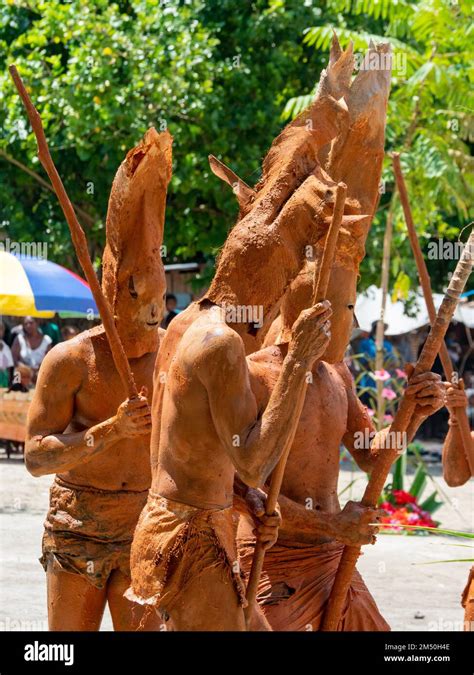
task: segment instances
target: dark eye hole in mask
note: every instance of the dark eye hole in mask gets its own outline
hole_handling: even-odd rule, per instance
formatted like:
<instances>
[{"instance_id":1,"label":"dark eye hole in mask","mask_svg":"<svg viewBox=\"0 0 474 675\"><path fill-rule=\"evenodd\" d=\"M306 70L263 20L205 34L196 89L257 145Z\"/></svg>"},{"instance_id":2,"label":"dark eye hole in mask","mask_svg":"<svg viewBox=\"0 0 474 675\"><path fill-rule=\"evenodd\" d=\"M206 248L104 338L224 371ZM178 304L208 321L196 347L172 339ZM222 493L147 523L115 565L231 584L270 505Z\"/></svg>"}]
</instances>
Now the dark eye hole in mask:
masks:
<instances>
[{"instance_id":1,"label":"dark eye hole in mask","mask_svg":"<svg viewBox=\"0 0 474 675\"><path fill-rule=\"evenodd\" d=\"M354 304L349 304L348 307L349 310L352 311L354 310Z\"/></svg>"},{"instance_id":2,"label":"dark eye hole in mask","mask_svg":"<svg viewBox=\"0 0 474 675\"><path fill-rule=\"evenodd\" d=\"M137 299L138 298L138 294L136 290L135 291L133 276L130 276L129 281L128 287L130 295L133 299Z\"/></svg>"}]
</instances>

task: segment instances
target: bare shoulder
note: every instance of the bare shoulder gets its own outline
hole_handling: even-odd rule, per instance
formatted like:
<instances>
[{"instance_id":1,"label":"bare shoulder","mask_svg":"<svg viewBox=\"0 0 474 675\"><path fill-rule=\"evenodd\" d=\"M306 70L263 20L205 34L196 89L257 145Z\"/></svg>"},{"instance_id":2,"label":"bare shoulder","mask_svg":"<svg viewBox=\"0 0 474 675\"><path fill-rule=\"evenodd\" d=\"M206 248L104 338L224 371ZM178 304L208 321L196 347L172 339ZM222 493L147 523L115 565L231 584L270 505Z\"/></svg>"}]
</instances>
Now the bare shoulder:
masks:
<instances>
[{"instance_id":1,"label":"bare shoulder","mask_svg":"<svg viewBox=\"0 0 474 675\"><path fill-rule=\"evenodd\" d=\"M267 364L276 361L282 361L283 359L281 351L279 347L274 345L262 348L258 351L251 354L247 357L248 362L251 362L257 364Z\"/></svg>"},{"instance_id":2,"label":"bare shoulder","mask_svg":"<svg viewBox=\"0 0 474 675\"><path fill-rule=\"evenodd\" d=\"M240 336L231 328L223 322L207 322L197 321L185 333L181 342L179 350L181 363L190 365L198 369L203 368L210 371L217 369L232 369L245 363L245 350Z\"/></svg>"},{"instance_id":3,"label":"bare shoulder","mask_svg":"<svg viewBox=\"0 0 474 675\"><path fill-rule=\"evenodd\" d=\"M47 353L42 363L39 374L40 384L47 378L53 377L57 380L58 378L62 380L67 379L73 386L79 384L82 380L83 375L86 373L94 350L94 341L102 342L103 338L101 332L96 329L92 329L82 333L67 341L58 343Z\"/></svg>"}]
</instances>

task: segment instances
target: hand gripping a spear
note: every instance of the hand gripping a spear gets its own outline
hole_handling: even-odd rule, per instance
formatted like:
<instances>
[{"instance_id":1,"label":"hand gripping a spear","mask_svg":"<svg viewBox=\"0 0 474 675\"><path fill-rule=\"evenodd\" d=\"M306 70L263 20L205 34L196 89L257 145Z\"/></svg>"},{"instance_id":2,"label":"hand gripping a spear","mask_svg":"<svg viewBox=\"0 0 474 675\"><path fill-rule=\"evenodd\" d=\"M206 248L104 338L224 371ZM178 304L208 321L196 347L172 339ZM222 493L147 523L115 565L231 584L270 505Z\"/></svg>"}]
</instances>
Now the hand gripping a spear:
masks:
<instances>
[{"instance_id":1,"label":"hand gripping a spear","mask_svg":"<svg viewBox=\"0 0 474 675\"><path fill-rule=\"evenodd\" d=\"M324 300L327 293L331 270L335 259L337 240L343 216L347 186L340 182L337 186L332 220L326 236L322 258L320 266L316 268L315 273L314 288L312 301L313 305ZM248 605L244 610L246 623L248 628L256 599L259 581L262 572L265 553L264 546L257 540L255 547L247 589L246 597ZM295 431L288 439L279 461L272 473L265 508L267 515L272 515L276 509L278 497L280 492L288 457L296 431L296 426Z\"/></svg>"},{"instance_id":2,"label":"hand gripping a spear","mask_svg":"<svg viewBox=\"0 0 474 675\"><path fill-rule=\"evenodd\" d=\"M423 256L413 220L407 191L401 167L399 153L392 153L392 160L393 168L407 227L410 242L417 266L418 274L431 324L432 326L436 318L436 311L433 298L429 274ZM474 450L466 408L453 408L453 414L459 428L465 455L472 475L474 475ZM440 346L439 355L447 380L459 388L464 388L464 382L457 377L446 345L443 339Z\"/></svg>"},{"instance_id":3,"label":"hand gripping a spear","mask_svg":"<svg viewBox=\"0 0 474 675\"><path fill-rule=\"evenodd\" d=\"M38 151L38 157L48 175L68 224L76 254L90 288L100 314L115 365L130 399L138 397L137 386L115 324L111 308L103 293L89 255L85 234L77 218L73 207L52 159L46 139L40 115L31 101L24 84L15 66L11 64L9 71L25 108L37 141Z\"/></svg>"},{"instance_id":4,"label":"hand gripping a spear","mask_svg":"<svg viewBox=\"0 0 474 675\"><path fill-rule=\"evenodd\" d=\"M474 231L471 231L468 241L458 262L438 312L414 369L412 378L430 370L438 353L462 292L472 270L474 245ZM382 447L376 464L362 498L361 505L375 508L394 460L405 450L407 431L411 421L415 404L412 398L403 396L390 428L388 447ZM360 546L346 546L341 557L329 600L326 607L322 625L322 631L337 631L355 567L361 551Z\"/></svg>"}]
</instances>

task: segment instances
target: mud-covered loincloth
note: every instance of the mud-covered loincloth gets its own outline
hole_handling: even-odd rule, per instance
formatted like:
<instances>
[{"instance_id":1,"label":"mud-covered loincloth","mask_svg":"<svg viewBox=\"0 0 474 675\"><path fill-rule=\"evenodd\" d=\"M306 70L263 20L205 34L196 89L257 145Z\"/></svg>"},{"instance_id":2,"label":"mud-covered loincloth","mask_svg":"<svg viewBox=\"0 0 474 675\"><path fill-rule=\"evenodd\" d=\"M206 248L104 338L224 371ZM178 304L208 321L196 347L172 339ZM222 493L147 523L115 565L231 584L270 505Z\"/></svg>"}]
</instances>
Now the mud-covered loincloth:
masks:
<instances>
[{"instance_id":1,"label":"mud-covered loincloth","mask_svg":"<svg viewBox=\"0 0 474 675\"><path fill-rule=\"evenodd\" d=\"M141 515L136 529L131 552L131 586L125 594L131 601L154 606L165 618L186 589L190 579L194 582L210 568L221 568L223 583L232 583L241 606L245 606L245 586L241 577L236 548L236 534L237 518L232 507L220 509L202 509L167 499L150 492L146 506Z\"/></svg>"},{"instance_id":2,"label":"mud-covered loincloth","mask_svg":"<svg viewBox=\"0 0 474 675\"><path fill-rule=\"evenodd\" d=\"M336 542L302 547L298 546L276 544L265 553L264 567L260 581L257 600L274 631L318 631L320 626L344 546ZM338 630L347 631L389 631L390 627L381 615L372 596L365 585L359 573L355 570ZM238 540L240 561L243 570L249 571L254 549L252 540Z\"/></svg>"},{"instance_id":3,"label":"mud-covered loincloth","mask_svg":"<svg viewBox=\"0 0 474 675\"><path fill-rule=\"evenodd\" d=\"M134 530L147 498L148 490L138 492L125 490L118 491L100 490L92 487L72 485L57 477L50 489L50 506L44 525L41 562L45 570L51 565L59 570L82 575L92 584L103 589L112 570L119 569L125 576L130 577L130 551Z\"/></svg>"}]
</instances>

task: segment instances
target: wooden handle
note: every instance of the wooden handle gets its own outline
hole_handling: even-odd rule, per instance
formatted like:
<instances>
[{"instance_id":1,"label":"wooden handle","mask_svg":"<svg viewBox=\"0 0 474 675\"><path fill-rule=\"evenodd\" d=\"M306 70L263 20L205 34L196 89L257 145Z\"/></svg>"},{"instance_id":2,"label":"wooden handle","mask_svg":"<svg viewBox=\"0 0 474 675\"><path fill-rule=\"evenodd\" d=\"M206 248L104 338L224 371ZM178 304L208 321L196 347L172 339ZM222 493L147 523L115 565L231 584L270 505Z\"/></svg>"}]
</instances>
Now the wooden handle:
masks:
<instances>
[{"instance_id":1,"label":"wooden handle","mask_svg":"<svg viewBox=\"0 0 474 675\"><path fill-rule=\"evenodd\" d=\"M315 281L313 296L313 305L325 299L329 282L331 270L334 262L338 235L342 219L347 188L344 183L337 184L333 214L330 226L326 236L324 250L318 275ZM288 438L281 456L272 474L266 502L266 515L272 515L276 507L282 483L288 457L296 431L296 424L293 432ZM259 582L263 566L265 551L257 539L254 551L246 594L247 606L244 610L246 622L248 628L250 619L256 599Z\"/></svg>"},{"instance_id":2,"label":"wooden handle","mask_svg":"<svg viewBox=\"0 0 474 675\"><path fill-rule=\"evenodd\" d=\"M439 310L415 367L413 376L430 370L433 364L457 305L459 299L472 269L472 253L474 245L474 234L472 230L467 244L453 274ZM393 462L405 448L404 436L411 420L414 403L407 398L403 397L390 429L390 439L403 439L401 444L395 443L395 447L382 448L380 454L361 501L364 506L375 507L382 491ZM322 624L322 631L336 631L338 627L361 547L345 547L326 608Z\"/></svg>"},{"instance_id":3,"label":"wooden handle","mask_svg":"<svg viewBox=\"0 0 474 675\"><path fill-rule=\"evenodd\" d=\"M24 105L37 141L39 159L49 177L69 227L74 247L80 264L83 270L100 314L109 343L114 362L129 397L133 398L139 395L133 375L116 327L111 309L103 293L99 283L89 255L86 238L83 229L78 221L71 203L50 154L40 115L32 103L22 80L15 66L11 64L9 71Z\"/></svg>"},{"instance_id":4,"label":"wooden handle","mask_svg":"<svg viewBox=\"0 0 474 675\"><path fill-rule=\"evenodd\" d=\"M313 295L313 305L325 299L329 283L332 268L334 261L338 236L340 227L342 220L347 190L347 186L341 182L337 186L336 190L335 201L332 219L330 227L326 236L324 251L319 269L316 266L315 273L315 279Z\"/></svg>"},{"instance_id":5,"label":"wooden handle","mask_svg":"<svg viewBox=\"0 0 474 675\"><path fill-rule=\"evenodd\" d=\"M431 325L433 325L436 318L436 311L433 298L430 279L426 265L417 236L409 202L408 194L401 167L399 153L392 153L392 160L393 168L407 227L410 242L416 263L419 277ZM459 426L464 452L470 468L471 475L474 475L474 450L466 408L454 408L453 415ZM439 353L446 379L451 382L454 371L453 365L444 340L443 339Z\"/></svg>"}]
</instances>

